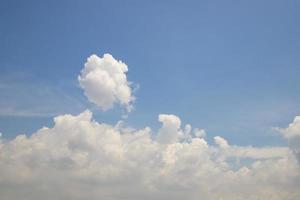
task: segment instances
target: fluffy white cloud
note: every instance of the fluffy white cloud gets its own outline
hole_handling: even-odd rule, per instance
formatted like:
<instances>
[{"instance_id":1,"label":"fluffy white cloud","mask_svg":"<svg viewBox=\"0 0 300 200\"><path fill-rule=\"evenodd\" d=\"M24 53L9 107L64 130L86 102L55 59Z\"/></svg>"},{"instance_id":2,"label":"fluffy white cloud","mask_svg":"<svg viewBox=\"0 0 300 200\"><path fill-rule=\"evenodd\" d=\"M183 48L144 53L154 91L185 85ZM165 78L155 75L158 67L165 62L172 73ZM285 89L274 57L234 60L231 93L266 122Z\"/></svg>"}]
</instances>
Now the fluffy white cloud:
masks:
<instances>
[{"instance_id":1,"label":"fluffy white cloud","mask_svg":"<svg viewBox=\"0 0 300 200\"><path fill-rule=\"evenodd\" d=\"M158 132L157 141L160 143L165 144L174 143L178 141L179 135L180 137L179 131L181 124L181 123L180 119L176 116L174 115L160 114L158 119L162 124L162 126Z\"/></svg>"},{"instance_id":2,"label":"fluffy white cloud","mask_svg":"<svg viewBox=\"0 0 300 200\"><path fill-rule=\"evenodd\" d=\"M281 131L284 137L288 138L286 139L291 139L296 137L300 137L300 116L297 116L293 119L295 120L291 123L289 125L286 129L281 129Z\"/></svg>"},{"instance_id":3,"label":"fluffy white cloud","mask_svg":"<svg viewBox=\"0 0 300 200\"><path fill-rule=\"evenodd\" d=\"M194 131L195 138L196 137L202 138L206 136L206 133L204 129L199 129L197 127Z\"/></svg>"},{"instance_id":4,"label":"fluffy white cloud","mask_svg":"<svg viewBox=\"0 0 300 200\"><path fill-rule=\"evenodd\" d=\"M230 146L229 145L227 141L228 140L226 140L223 138L219 136L215 136L214 139L215 143L221 148L226 149Z\"/></svg>"},{"instance_id":5,"label":"fluffy white cloud","mask_svg":"<svg viewBox=\"0 0 300 200\"><path fill-rule=\"evenodd\" d=\"M279 130L282 134L288 141L291 148L297 156L299 161L300 161L300 116L297 116L293 119L295 120L291 123L290 123L288 127L284 129L279 128L276 130Z\"/></svg>"},{"instance_id":6,"label":"fluffy white cloud","mask_svg":"<svg viewBox=\"0 0 300 200\"><path fill-rule=\"evenodd\" d=\"M128 71L127 65L121 61L115 60L112 55L108 54L104 54L102 58L95 55L91 55L87 60L81 73L78 77L79 84L84 89L84 93L91 102L94 103L104 111L112 108L114 104L118 104L125 107L129 112L132 108L132 103L134 98L130 84L127 80L126 72Z\"/></svg>"},{"instance_id":7,"label":"fluffy white cloud","mask_svg":"<svg viewBox=\"0 0 300 200\"><path fill-rule=\"evenodd\" d=\"M29 199L28 200L46 199L71 200L91 199L121 200L126 199L155 199L162 200L169 199L178 200L184 198L190 200L202 199L207 200L256 200L261 199L284 200L298 200L300 196L300 169L299 164L293 153L288 148L280 147L267 147L261 148L237 146L232 146L223 138L216 136L215 141L216 145L210 145L202 138L194 136L195 129L188 125L182 130L180 119L174 115L159 115L159 121L163 123L155 140L149 127L138 130L124 128L121 122L114 126L97 122L92 119L92 113L88 110L77 116L65 115L56 117L52 128L45 127L30 136L20 135L10 141L0 141L0 188L1 200Z\"/></svg>"}]
</instances>

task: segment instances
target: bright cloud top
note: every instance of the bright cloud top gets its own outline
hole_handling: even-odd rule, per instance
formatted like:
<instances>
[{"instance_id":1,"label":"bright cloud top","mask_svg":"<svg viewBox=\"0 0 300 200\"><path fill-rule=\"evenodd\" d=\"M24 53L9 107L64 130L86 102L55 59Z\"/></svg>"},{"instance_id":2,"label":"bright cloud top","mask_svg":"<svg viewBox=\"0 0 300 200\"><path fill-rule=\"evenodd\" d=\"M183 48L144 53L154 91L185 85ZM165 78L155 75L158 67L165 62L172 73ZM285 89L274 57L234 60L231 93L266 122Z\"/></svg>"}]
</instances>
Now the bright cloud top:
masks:
<instances>
[{"instance_id":1,"label":"bright cloud top","mask_svg":"<svg viewBox=\"0 0 300 200\"><path fill-rule=\"evenodd\" d=\"M118 104L125 107L129 112L132 108L132 103L134 99L130 85L130 84L127 80L126 72L128 71L127 65L121 61L114 59L112 55L108 54L104 54L102 58L95 55L91 55L87 60L78 78L79 84L84 89L84 93L91 102L96 104L100 108L104 111L112 108L114 104Z\"/></svg>"},{"instance_id":2,"label":"bright cloud top","mask_svg":"<svg viewBox=\"0 0 300 200\"><path fill-rule=\"evenodd\" d=\"M300 161L300 116L296 116L293 122L289 124L289 126L285 129L278 129L287 140L288 140L290 148L292 149L297 156L299 161Z\"/></svg>"}]
</instances>

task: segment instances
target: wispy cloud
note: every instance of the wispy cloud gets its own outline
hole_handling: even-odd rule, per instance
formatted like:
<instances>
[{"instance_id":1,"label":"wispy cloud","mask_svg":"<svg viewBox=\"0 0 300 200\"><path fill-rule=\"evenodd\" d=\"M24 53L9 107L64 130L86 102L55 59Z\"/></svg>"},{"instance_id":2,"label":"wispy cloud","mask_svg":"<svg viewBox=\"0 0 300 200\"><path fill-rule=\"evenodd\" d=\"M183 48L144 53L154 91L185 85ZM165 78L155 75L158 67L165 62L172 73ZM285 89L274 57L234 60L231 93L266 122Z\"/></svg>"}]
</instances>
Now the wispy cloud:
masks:
<instances>
[{"instance_id":1,"label":"wispy cloud","mask_svg":"<svg viewBox=\"0 0 300 200\"><path fill-rule=\"evenodd\" d=\"M84 109L84 102L81 102L78 97L76 98L72 96L69 92L65 91L60 87L56 86L50 86L46 84L36 80L31 75L24 73L10 73L1 75L0 84L0 116L24 116L22 117L30 116L53 116L64 113L71 112L78 112Z\"/></svg>"}]
</instances>

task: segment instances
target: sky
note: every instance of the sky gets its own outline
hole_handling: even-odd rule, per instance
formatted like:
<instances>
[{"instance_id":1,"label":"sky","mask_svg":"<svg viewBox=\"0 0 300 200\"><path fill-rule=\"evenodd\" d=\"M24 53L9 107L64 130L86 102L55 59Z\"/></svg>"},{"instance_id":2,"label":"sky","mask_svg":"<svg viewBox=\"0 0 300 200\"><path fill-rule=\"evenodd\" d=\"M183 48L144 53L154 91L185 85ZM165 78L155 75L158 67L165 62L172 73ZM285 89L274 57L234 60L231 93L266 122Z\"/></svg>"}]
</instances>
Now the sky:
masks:
<instances>
[{"instance_id":1,"label":"sky","mask_svg":"<svg viewBox=\"0 0 300 200\"><path fill-rule=\"evenodd\" d=\"M300 194L293 190L300 185L299 165L300 139L300 82L300 2L295 0L211 1L181 1L177 0L151 1L125 0L96 1L92 0L32 1L0 0L0 160L5 161L0 166L0 185L4 188L13 185L12 189L0 190L7 200L17 199L25 194L28 199L50 198L63 199L76 199L71 193L87 186L89 193L76 193L78 199L93 199L105 194L106 199L139 199L154 195L158 199L181 197L176 192L164 193L180 188L189 194L189 199L198 199L199 191L190 188L202 188L200 192L204 199L228 199L249 198L297 199ZM59 177L67 168L71 170L57 180L62 184L71 184L69 191L63 188L53 197L56 181L44 174L44 170L50 170L53 177ZM139 187L139 193L124 185L124 179L136 173L130 184ZM40 192L27 196L31 186L36 189L41 181L46 188L38 188ZM145 164L144 157L164 165ZM227 188L235 187L233 179L244 188L237 187L237 192ZM261 188L248 187L246 183L260 184ZM171 180L185 180L181 185L175 185ZM194 158L200 166L187 165ZM97 190L97 184L104 185L108 190ZM14 170L23 169L23 174L12 174ZM274 165L279 166L272 171L265 170ZM74 179L76 183L65 182L64 179ZM203 177L200 170L212 175ZM117 188L121 193L113 194L113 188ZM186 169L185 179L179 174ZM222 182L217 184L211 181L216 178ZM28 159L34 162L34 167L28 164ZM259 191L256 196L250 196L254 191ZM88 171L79 171L83 165ZM44 181L36 177L47 176ZM265 178L262 184L262 174L271 179ZM92 183L92 187L83 184L86 182ZM210 194L217 189L215 197ZM203 182L193 179L198 176ZM287 180L281 177L295 177ZM124 149L127 144L130 151ZM51 145L59 150L52 150ZM116 161L121 157L122 163Z\"/></svg>"},{"instance_id":2,"label":"sky","mask_svg":"<svg viewBox=\"0 0 300 200\"><path fill-rule=\"evenodd\" d=\"M53 115L64 113L77 114L89 106L76 81L77 76L88 55L109 53L129 66L128 78L139 88L136 92L135 110L129 116L128 123L133 126L143 127L147 125L158 126L155 116L161 112L177 114L192 124L206 128L210 132L217 133L230 138L237 144L281 144L280 138L273 134L269 127L284 125L300 112L299 69L300 30L299 23L299 1L186 1L128 1L42 1L1 1L0 62L1 77L0 124L2 134L6 137L11 138L20 133L30 134L44 124L51 124ZM102 121L115 122L119 120L120 111L116 109L105 113L96 113Z\"/></svg>"}]
</instances>

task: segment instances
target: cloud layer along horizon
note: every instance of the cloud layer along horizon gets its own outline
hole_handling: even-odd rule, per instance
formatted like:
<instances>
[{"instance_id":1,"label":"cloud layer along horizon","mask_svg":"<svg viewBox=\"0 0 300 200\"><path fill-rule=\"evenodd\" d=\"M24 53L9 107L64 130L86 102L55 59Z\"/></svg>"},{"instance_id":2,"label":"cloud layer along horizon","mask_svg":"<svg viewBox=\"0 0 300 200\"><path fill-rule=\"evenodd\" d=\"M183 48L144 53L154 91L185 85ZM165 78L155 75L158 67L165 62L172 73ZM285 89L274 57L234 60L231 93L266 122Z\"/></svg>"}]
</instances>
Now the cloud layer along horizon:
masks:
<instances>
[{"instance_id":1,"label":"cloud layer along horizon","mask_svg":"<svg viewBox=\"0 0 300 200\"><path fill-rule=\"evenodd\" d=\"M278 200L282 199L297 200L300 195L300 171L299 164L296 158L294 148L282 147L265 147L257 148L249 146L232 146L223 137L215 136L215 144L209 145L205 139L198 135L199 129L193 129L189 124L182 129L179 117L172 115L159 115L159 121L163 124L156 134L148 127L139 130L123 127L121 122L114 126L97 122L92 119L92 113L88 110L76 116L62 115L54 118L54 126L50 128L45 127L30 136L20 135L10 141L1 140L0 147L0 191L2 200L31 199L29 200L48 199L88 199L92 200L97 199L115 200L126 199L169 199L178 200L183 198L192 200L196 199L213 200L217 199L230 200L245 199L249 200L266 199ZM289 134L292 124L285 130L285 134ZM296 119L294 123L299 123Z\"/></svg>"}]
</instances>

